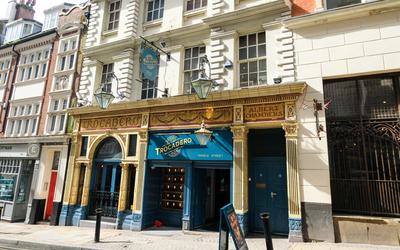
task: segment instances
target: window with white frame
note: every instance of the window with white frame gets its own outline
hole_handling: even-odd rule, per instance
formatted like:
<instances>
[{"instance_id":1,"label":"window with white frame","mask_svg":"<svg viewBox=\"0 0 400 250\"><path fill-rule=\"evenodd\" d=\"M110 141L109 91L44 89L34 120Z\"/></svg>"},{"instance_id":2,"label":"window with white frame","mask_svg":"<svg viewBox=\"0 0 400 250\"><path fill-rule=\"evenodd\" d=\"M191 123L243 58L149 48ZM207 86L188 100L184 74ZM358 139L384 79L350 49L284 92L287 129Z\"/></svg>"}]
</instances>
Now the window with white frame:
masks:
<instances>
[{"instance_id":1,"label":"window with white frame","mask_svg":"<svg viewBox=\"0 0 400 250\"><path fill-rule=\"evenodd\" d=\"M120 16L121 4L121 0L111 0L109 4L109 14L107 30L110 31L117 29L119 24Z\"/></svg>"},{"instance_id":2,"label":"window with white frame","mask_svg":"<svg viewBox=\"0 0 400 250\"><path fill-rule=\"evenodd\" d=\"M240 87L245 87L266 84L267 82L266 52L266 41L265 32L261 32L242 36L239 37L239 53L240 75Z\"/></svg>"},{"instance_id":3,"label":"window with white frame","mask_svg":"<svg viewBox=\"0 0 400 250\"><path fill-rule=\"evenodd\" d=\"M47 65L49 57L49 48L32 52L28 53L21 56L20 62L18 66L18 74L17 81L20 82L32 80L42 78L46 76L47 71Z\"/></svg>"},{"instance_id":4,"label":"window with white frame","mask_svg":"<svg viewBox=\"0 0 400 250\"><path fill-rule=\"evenodd\" d=\"M157 97L157 93L158 77L153 81L148 79L142 79L142 88L141 99L150 99L155 98Z\"/></svg>"},{"instance_id":5,"label":"window with white frame","mask_svg":"<svg viewBox=\"0 0 400 250\"><path fill-rule=\"evenodd\" d=\"M349 5L356 4L363 2L365 0L326 0L326 3L327 9L330 9L342 7Z\"/></svg>"},{"instance_id":6,"label":"window with white frame","mask_svg":"<svg viewBox=\"0 0 400 250\"><path fill-rule=\"evenodd\" d=\"M103 86L102 90L106 92L111 92L112 84L112 77L111 77L114 72L113 73L114 67L114 63L109 63L111 64L107 64L103 65L102 74L101 83Z\"/></svg>"},{"instance_id":7,"label":"window with white frame","mask_svg":"<svg viewBox=\"0 0 400 250\"><path fill-rule=\"evenodd\" d=\"M6 83L8 79L8 77L10 66L11 59L6 59L4 60L0 60L0 85L2 85Z\"/></svg>"},{"instance_id":8,"label":"window with white frame","mask_svg":"<svg viewBox=\"0 0 400 250\"><path fill-rule=\"evenodd\" d=\"M189 94L194 93L194 90L191 85L191 82L199 77L199 72L200 74L199 68L200 58L204 56L205 56L206 50L205 46L197 46L199 47L194 47L185 49L184 62L184 94Z\"/></svg>"},{"instance_id":9,"label":"window with white frame","mask_svg":"<svg viewBox=\"0 0 400 250\"><path fill-rule=\"evenodd\" d=\"M186 3L186 11L189 11L201 8L207 6L207 0L187 0Z\"/></svg>"},{"instance_id":10,"label":"window with white frame","mask_svg":"<svg viewBox=\"0 0 400 250\"><path fill-rule=\"evenodd\" d=\"M31 103L29 104L23 104L13 105L11 108L12 112L10 112L7 123L7 136L13 137L14 136L28 136L35 135L37 131L37 128L40 110L40 103Z\"/></svg>"},{"instance_id":11,"label":"window with white frame","mask_svg":"<svg viewBox=\"0 0 400 250\"><path fill-rule=\"evenodd\" d=\"M164 7L164 0L148 0L147 9L147 21L153 21L159 19L160 19L163 17Z\"/></svg>"},{"instance_id":12,"label":"window with white frame","mask_svg":"<svg viewBox=\"0 0 400 250\"><path fill-rule=\"evenodd\" d=\"M68 107L68 101L67 97L58 98L54 97L53 97L50 102L47 119L46 132L50 134L63 133L64 133L64 129L66 125L66 118L67 116L66 111Z\"/></svg>"},{"instance_id":13,"label":"window with white frame","mask_svg":"<svg viewBox=\"0 0 400 250\"><path fill-rule=\"evenodd\" d=\"M60 42L58 58L58 64L57 71L62 71L71 70L74 68L77 54L77 37L72 37L74 38L65 39Z\"/></svg>"}]
</instances>

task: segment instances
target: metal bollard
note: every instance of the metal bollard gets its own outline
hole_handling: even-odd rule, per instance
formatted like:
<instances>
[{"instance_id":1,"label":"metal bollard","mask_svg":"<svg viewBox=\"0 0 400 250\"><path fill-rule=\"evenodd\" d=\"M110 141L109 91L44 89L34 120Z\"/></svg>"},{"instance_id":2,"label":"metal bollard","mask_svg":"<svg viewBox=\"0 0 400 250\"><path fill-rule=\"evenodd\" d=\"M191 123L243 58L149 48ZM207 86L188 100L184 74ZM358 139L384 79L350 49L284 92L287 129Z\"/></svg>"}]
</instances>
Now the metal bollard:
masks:
<instances>
[{"instance_id":1,"label":"metal bollard","mask_svg":"<svg viewBox=\"0 0 400 250\"><path fill-rule=\"evenodd\" d=\"M272 240L270 227L269 220L270 214L265 212L266 213L260 213L260 216L263 222L264 229L264 233L266 244L266 249L269 250L273 250L273 245Z\"/></svg>"},{"instance_id":2,"label":"metal bollard","mask_svg":"<svg viewBox=\"0 0 400 250\"><path fill-rule=\"evenodd\" d=\"M97 208L95 211L96 215L96 219L95 234L95 238L94 240L96 243L99 242L100 236L100 230L101 222L102 210L101 208Z\"/></svg>"},{"instance_id":3,"label":"metal bollard","mask_svg":"<svg viewBox=\"0 0 400 250\"><path fill-rule=\"evenodd\" d=\"M0 207L0 220L1 222L2 211L3 207Z\"/></svg>"}]
</instances>

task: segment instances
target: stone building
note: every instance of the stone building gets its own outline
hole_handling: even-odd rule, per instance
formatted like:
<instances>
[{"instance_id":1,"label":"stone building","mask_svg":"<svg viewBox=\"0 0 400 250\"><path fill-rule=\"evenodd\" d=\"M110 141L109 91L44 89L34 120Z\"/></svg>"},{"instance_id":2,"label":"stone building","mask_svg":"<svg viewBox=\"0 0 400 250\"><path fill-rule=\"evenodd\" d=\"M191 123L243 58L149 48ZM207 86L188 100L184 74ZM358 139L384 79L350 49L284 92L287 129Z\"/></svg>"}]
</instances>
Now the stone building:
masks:
<instances>
[{"instance_id":1,"label":"stone building","mask_svg":"<svg viewBox=\"0 0 400 250\"><path fill-rule=\"evenodd\" d=\"M252 0L190 0L180 1L94 0L91 5L88 34L84 48L83 68L78 93L78 107L69 111L75 122L60 224L81 226L92 224L96 208L102 208L107 222L119 229L144 230L159 221L165 225L179 227L184 230L215 229L219 219L219 208L229 202L233 203L245 233L262 231L259 212L269 211L272 233L288 235L290 241L366 241L352 238L346 232L349 227L361 237L368 237L363 228L374 225L373 235L377 223L386 222L385 230L393 230L395 221L387 218L398 216L398 184L397 126L398 110L396 91L398 82L397 38L399 26L398 2L394 1ZM206 98L198 98L192 84L199 77L213 79L213 88ZM380 242L394 245L395 230L380 238ZM210 133L204 143L198 135L204 132L203 121ZM104 110L98 106L110 101L111 105ZM352 119L356 122L352 126L342 123ZM351 109L362 104L362 109Z\"/></svg>"}]
</instances>

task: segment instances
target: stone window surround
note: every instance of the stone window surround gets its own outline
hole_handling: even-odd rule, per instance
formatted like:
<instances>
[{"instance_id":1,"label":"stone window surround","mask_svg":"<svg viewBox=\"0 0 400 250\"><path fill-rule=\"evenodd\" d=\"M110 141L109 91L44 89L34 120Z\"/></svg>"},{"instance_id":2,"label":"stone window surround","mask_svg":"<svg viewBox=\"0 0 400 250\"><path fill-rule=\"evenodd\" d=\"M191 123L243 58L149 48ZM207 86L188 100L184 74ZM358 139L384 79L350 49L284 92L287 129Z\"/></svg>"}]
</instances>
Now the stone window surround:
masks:
<instances>
[{"instance_id":1,"label":"stone window surround","mask_svg":"<svg viewBox=\"0 0 400 250\"><path fill-rule=\"evenodd\" d=\"M265 64L267 65L267 57L266 53L267 49L267 42L266 44L267 37L265 30L260 30L260 31L247 34L242 34L238 36L237 41L238 46L237 55L238 60L236 69L237 69L237 74L238 78L236 87L241 88L245 87L246 88L254 86L266 85L267 83L268 82L262 83L258 83L254 85L241 86L240 73L240 64L245 63L253 62L256 61L257 63L257 72L258 82L259 80L259 63L261 60L265 60ZM256 57L252 58L240 59L239 55L240 49L240 37L252 35L256 33L256 45L255 43L256 51ZM261 43L261 45L265 45L265 55L260 57L258 55L258 48L260 44L258 41L258 36L261 32L265 34L264 40L265 39L264 43ZM247 54L246 54L248 57L248 44L246 46L247 50ZM267 77L268 71L268 69L266 69L266 76L264 77ZM249 65L247 71L248 73L249 71ZM250 73L247 74L250 75ZM248 78L249 80L249 75ZM248 43L248 39L247 42Z\"/></svg>"},{"instance_id":2,"label":"stone window surround","mask_svg":"<svg viewBox=\"0 0 400 250\"><path fill-rule=\"evenodd\" d=\"M69 100L68 96L52 96L49 101L48 111L46 121L45 133L48 134L63 134L65 130L67 119L67 112L66 112L69 106ZM54 128L52 128L53 117L55 117L54 124ZM55 108L54 110L55 102L58 102L56 110Z\"/></svg>"},{"instance_id":3,"label":"stone window surround","mask_svg":"<svg viewBox=\"0 0 400 250\"><path fill-rule=\"evenodd\" d=\"M78 52L78 36L72 36L74 37L69 37L65 39L60 40L59 45L57 59L57 63L56 72L59 72L72 70L76 67L75 66L77 60ZM65 57L64 67L65 68L61 69L61 62ZM64 50L64 45L67 44L67 50ZM73 48L71 46L75 41L75 44ZM72 60L72 66L71 63L71 57L73 57Z\"/></svg>"},{"instance_id":4,"label":"stone window surround","mask_svg":"<svg viewBox=\"0 0 400 250\"><path fill-rule=\"evenodd\" d=\"M51 48L49 46L45 48L40 48L26 52L21 55L21 59L18 64L18 70L16 82L24 82L32 80L41 79L46 77L48 68L48 63L50 58ZM39 64L39 70L38 75L35 79L35 66ZM27 74L30 67L31 69L30 79L27 79ZM37 59L40 53L40 60ZM31 59L33 55L33 62ZM21 79L23 72L23 79ZM47 57L45 56L47 52Z\"/></svg>"},{"instance_id":5,"label":"stone window surround","mask_svg":"<svg viewBox=\"0 0 400 250\"><path fill-rule=\"evenodd\" d=\"M107 7L105 13L105 20L106 20L105 24L106 24L104 29L105 33L110 32L112 32L118 30L119 26L121 20L120 15L122 4L122 0L109 0L105 2L105 7ZM119 7L118 9L114 9L111 13L110 11L110 8L112 4L117 4L115 3L119 2ZM111 14L115 14L113 16L113 21L110 21ZM116 20L115 15L118 15L118 17ZM112 28L110 28L110 23L112 26Z\"/></svg>"},{"instance_id":6,"label":"stone window surround","mask_svg":"<svg viewBox=\"0 0 400 250\"><path fill-rule=\"evenodd\" d=\"M201 45L187 47L186 46L184 50L183 61L183 94L190 94L195 92L192 88L190 82L195 79L193 79L193 72L197 71L200 74L199 68L200 58L206 55L206 45L203 44ZM185 85L188 85L186 81L185 80L185 74L190 72L190 76L189 87L185 87ZM193 57L193 49L196 49L194 48L198 48L198 53L197 57ZM197 64L198 64L196 68L193 68L192 61L193 63L193 59L197 59ZM190 61L189 69L185 69L185 62L186 60ZM190 56L186 58L186 50L190 50ZM204 48L204 53L199 52ZM190 92L187 91L191 90L190 91Z\"/></svg>"},{"instance_id":7,"label":"stone window surround","mask_svg":"<svg viewBox=\"0 0 400 250\"><path fill-rule=\"evenodd\" d=\"M0 61L0 86L6 84L6 83L8 79L8 72L10 68L11 64L12 57L7 57Z\"/></svg>"},{"instance_id":8,"label":"stone window surround","mask_svg":"<svg viewBox=\"0 0 400 250\"><path fill-rule=\"evenodd\" d=\"M155 5L156 0L146 0L145 13L145 17L144 15L145 22L155 22L159 20L162 20L164 12L164 10L165 0L158 0L159 2L159 7L158 5L156 9L155 6L153 6L152 10L149 10L149 3L151 2ZM157 18L154 18L154 10L158 10L158 13ZM151 17L149 20L149 12L151 12Z\"/></svg>"},{"instance_id":9,"label":"stone window surround","mask_svg":"<svg viewBox=\"0 0 400 250\"><path fill-rule=\"evenodd\" d=\"M9 114L7 121L6 136L10 137L19 136L32 136L37 134L37 132L39 121L40 111L41 109L39 100L29 104L28 103L12 104L9 110L13 110ZM18 124L18 121L21 121L20 133L16 133L17 128ZM20 114L21 110L25 110L21 116ZM30 109L27 107L31 105ZM30 110L29 114L26 113ZM28 128L25 127L28 125Z\"/></svg>"}]
</instances>

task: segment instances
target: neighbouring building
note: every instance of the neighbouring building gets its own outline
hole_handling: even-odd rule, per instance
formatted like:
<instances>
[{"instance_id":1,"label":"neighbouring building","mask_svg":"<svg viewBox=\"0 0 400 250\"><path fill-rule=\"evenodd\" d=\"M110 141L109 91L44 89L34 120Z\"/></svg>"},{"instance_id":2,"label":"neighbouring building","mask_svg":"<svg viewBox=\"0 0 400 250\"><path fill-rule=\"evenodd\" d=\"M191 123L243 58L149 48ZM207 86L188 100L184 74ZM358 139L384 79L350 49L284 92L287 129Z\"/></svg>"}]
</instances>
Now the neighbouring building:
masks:
<instances>
[{"instance_id":1,"label":"neighbouring building","mask_svg":"<svg viewBox=\"0 0 400 250\"><path fill-rule=\"evenodd\" d=\"M0 138L1 150L0 193L0 205L4 206L2 219L13 221L24 221L33 224L38 221L51 220L51 224L57 224L61 208L59 205L62 197L69 145L69 138L66 134L68 121L66 111L70 106L75 95L76 81L80 76L81 55L80 50L81 42L84 38L86 23L85 16L88 6L73 6L66 4L61 8L53 8L47 11L47 15L59 15L58 23L48 24L46 30L12 41L0 48L4 55L4 75L8 74L7 82L8 88L3 88L2 126L4 135Z\"/></svg>"},{"instance_id":2,"label":"neighbouring building","mask_svg":"<svg viewBox=\"0 0 400 250\"><path fill-rule=\"evenodd\" d=\"M310 1L294 1L293 11L295 16L282 23L293 32L297 80L308 82L307 91L297 104L298 113L304 118L299 121L299 133L311 137L315 136L319 123L321 140L315 140L300 147L300 175L303 185L302 214L316 223L303 222L303 228L322 239L326 235L338 242L353 242L375 244L386 244L399 246L398 236L400 232L400 197L399 114L400 47L400 22L399 1L348 0ZM316 111L319 115L319 122L315 119L313 104L315 99L322 104L322 110Z\"/></svg>"}]
</instances>

